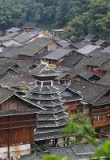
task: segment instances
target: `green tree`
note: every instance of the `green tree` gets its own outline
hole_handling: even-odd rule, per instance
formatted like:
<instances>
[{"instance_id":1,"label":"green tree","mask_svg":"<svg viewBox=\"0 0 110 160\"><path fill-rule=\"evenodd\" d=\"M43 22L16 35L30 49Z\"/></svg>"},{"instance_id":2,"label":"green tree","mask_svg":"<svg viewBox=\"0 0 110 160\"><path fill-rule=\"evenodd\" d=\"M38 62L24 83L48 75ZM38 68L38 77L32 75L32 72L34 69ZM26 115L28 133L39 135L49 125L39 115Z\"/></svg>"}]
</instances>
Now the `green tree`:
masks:
<instances>
[{"instance_id":1,"label":"green tree","mask_svg":"<svg viewBox=\"0 0 110 160\"><path fill-rule=\"evenodd\" d=\"M92 157L93 158L97 160L110 160L110 140L106 141L108 140L105 141L101 144L99 146L95 152Z\"/></svg>"},{"instance_id":2,"label":"green tree","mask_svg":"<svg viewBox=\"0 0 110 160\"><path fill-rule=\"evenodd\" d=\"M74 115L70 118L69 118L67 122L67 126L63 129L63 132L67 135L68 139L70 136L74 136L75 138L76 139L72 142L87 142L93 145L97 145L96 137L96 133L95 130L92 125L89 118L83 115L82 113L78 112L78 113Z\"/></svg>"},{"instance_id":3,"label":"green tree","mask_svg":"<svg viewBox=\"0 0 110 160\"><path fill-rule=\"evenodd\" d=\"M58 156L52 155L48 155L46 156L41 160L72 160L70 158L66 157Z\"/></svg>"}]
</instances>

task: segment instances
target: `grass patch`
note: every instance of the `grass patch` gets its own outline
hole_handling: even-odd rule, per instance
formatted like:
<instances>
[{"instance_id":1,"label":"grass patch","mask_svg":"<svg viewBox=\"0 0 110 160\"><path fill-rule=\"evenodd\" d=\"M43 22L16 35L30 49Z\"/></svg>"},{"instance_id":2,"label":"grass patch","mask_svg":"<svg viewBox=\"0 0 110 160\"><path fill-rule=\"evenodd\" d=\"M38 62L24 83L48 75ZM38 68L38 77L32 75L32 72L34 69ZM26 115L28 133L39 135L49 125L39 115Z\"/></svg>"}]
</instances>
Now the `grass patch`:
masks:
<instances>
[{"instance_id":1,"label":"grass patch","mask_svg":"<svg viewBox=\"0 0 110 160\"><path fill-rule=\"evenodd\" d=\"M0 58L0 62L4 62L8 61L8 58Z\"/></svg>"}]
</instances>

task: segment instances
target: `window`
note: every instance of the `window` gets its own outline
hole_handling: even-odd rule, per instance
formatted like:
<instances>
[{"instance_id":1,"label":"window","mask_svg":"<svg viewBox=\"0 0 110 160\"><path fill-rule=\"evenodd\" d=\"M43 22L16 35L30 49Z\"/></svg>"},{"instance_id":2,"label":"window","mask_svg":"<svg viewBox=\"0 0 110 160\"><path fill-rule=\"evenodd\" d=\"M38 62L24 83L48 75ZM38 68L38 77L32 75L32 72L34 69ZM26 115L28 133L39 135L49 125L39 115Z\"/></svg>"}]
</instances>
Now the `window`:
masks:
<instances>
[{"instance_id":1,"label":"window","mask_svg":"<svg viewBox=\"0 0 110 160\"><path fill-rule=\"evenodd\" d=\"M103 115L99 115L95 117L94 117L96 121L102 121L103 119Z\"/></svg>"}]
</instances>

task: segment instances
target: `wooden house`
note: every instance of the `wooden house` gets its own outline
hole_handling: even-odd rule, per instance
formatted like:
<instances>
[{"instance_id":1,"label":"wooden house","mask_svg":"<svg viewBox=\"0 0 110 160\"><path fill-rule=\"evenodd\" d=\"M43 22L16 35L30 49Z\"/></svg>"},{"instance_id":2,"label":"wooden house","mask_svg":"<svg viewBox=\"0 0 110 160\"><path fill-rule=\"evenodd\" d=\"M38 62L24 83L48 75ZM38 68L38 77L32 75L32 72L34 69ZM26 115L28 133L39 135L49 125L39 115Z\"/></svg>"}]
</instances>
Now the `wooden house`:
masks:
<instances>
[{"instance_id":1,"label":"wooden house","mask_svg":"<svg viewBox=\"0 0 110 160\"><path fill-rule=\"evenodd\" d=\"M79 109L82 110L83 114L89 116L94 127L99 133L103 133L107 135L110 135L110 124L109 119L110 107L110 87L108 86L104 86L88 82L84 81L86 82L75 82L69 87L80 93L83 97L83 98L80 102Z\"/></svg>"},{"instance_id":2,"label":"wooden house","mask_svg":"<svg viewBox=\"0 0 110 160\"><path fill-rule=\"evenodd\" d=\"M8 47L14 45L19 46L21 44L12 38L10 37L9 37L6 35L2 37L0 37L0 43L6 47Z\"/></svg>"},{"instance_id":3,"label":"wooden house","mask_svg":"<svg viewBox=\"0 0 110 160\"><path fill-rule=\"evenodd\" d=\"M61 85L59 84L64 85L70 85L71 83L72 78L70 74L67 73L69 72L61 72L63 73L59 73L61 74L55 78L54 83L54 84Z\"/></svg>"},{"instance_id":4,"label":"wooden house","mask_svg":"<svg viewBox=\"0 0 110 160\"><path fill-rule=\"evenodd\" d=\"M88 60L86 62L86 70L91 72L95 73L101 77L103 77L107 72L107 70L105 70L102 68L100 67L105 64L106 64L109 59L110 59L110 55L107 53L102 54L104 53L95 53L97 54L93 56L88 58Z\"/></svg>"},{"instance_id":5,"label":"wooden house","mask_svg":"<svg viewBox=\"0 0 110 160\"><path fill-rule=\"evenodd\" d=\"M96 35L90 34L88 34L81 39L85 40L83 41L94 42L98 41L98 37Z\"/></svg>"},{"instance_id":6,"label":"wooden house","mask_svg":"<svg viewBox=\"0 0 110 160\"><path fill-rule=\"evenodd\" d=\"M107 41L99 39L99 40L94 43L94 45L97 45L103 47L101 48L105 48L109 46L109 43Z\"/></svg>"},{"instance_id":7,"label":"wooden house","mask_svg":"<svg viewBox=\"0 0 110 160\"><path fill-rule=\"evenodd\" d=\"M76 113L77 113L77 112L79 108L78 109L79 103L83 98L82 95L81 95L77 92L76 92L72 89L68 87L67 87L61 92L62 94L62 96L65 108L66 108L66 112L68 112L70 117L72 115Z\"/></svg>"},{"instance_id":8,"label":"wooden house","mask_svg":"<svg viewBox=\"0 0 110 160\"><path fill-rule=\"evenodd\" d=\"M58 48L58 46L55 42L54 43L52 39L48 38L38 38L34 40L26 45L20 50L18 54L19 56L18 55L19 60L23 60L32 62L37 61L35 60L39 58L37 56L38 54L40 55L40 53L52 51ZM39 57L40 60L40 56Z\"/></svg>"},{"instance_id":9,"label":"wooden house","mask_svg":"<svg viewBox=\"0 0 110 160\"><path fill-rule=\"evenodd\" d=\"M34 31L34 30L39 28L39 25L37 23L27 22L22 26L21 25L21 30L25 31L26 32L30 32Z\"/></svg>"},{"instance_id":10,"label":"wooden house","mask_svg":"<svg viewBox=\"0 0 110 160\"><path fill-rule=\"evenodd\" d=\"M95 73L84 70L79 70L81 71L78 71L74 77L73 76L72 81L76 80L79 81L89 81L94 83L100 80L102 78L100 77L96 74Z\"/></svg>"},{"instance_id":11,"label":"wooden house","mask_svg":"<svg viewBox=\"0 0 110 160\"><path fill-rule=\"evenodd\" d=\"M34 129L36 128L37 122L37 113L42 109L37 106L30 101L28 101L22 97L14 93L13 91L6 88L4 88L0 87L0 158L3 159L11 159L11 158L16 160L22 156L28 154L30 154L31 150L31 143L33 142L34 136Z\"/></svg>"},{"instance_id":12,"label":"wooden house","mask_svg":"<svg viewBox=\"0 0 110 160\"><path fill-rule=\"evenodd\" d=\"M0 54L0 58L4 58L16 60L18 59L18 53L21 48L21 46L10 46L6 48L2 51L2 54Z\"/></svg>"},{"instance_id":13,"label":"wooden house","mask_svg":"<svg viewBox=\"0 0 110 160\"><path fill-rule=\"evenodd\" d=\"M58 64L61 62L70 55L71 55L73 50L71 49L59 48L51 52L45 56L43 57L43 61L47 63L53 68L57 68Z\"/></svg>"},{"instance_id":14,"label":"wooden house","mask_svg":"<svg viewBox=\"0 0 110 160\"><path fill-rule=\"evenodd\" d=\"M60 37L61 33L64 32L64 29L53 29L52 34L53 37L58 37L56 36Z\"/></svg>"},{"instance_id":15,"label":"wooden house","mask_svg":"<svg viewBox=\"0 0 110 160\"><path fill-rule=\"evenodd\" d=\"M74 68L75 64L76 66L78 62L79 64L80 61L84 56L80 54L76 54L72 53L73 54L68 55L65 59L58 64L58 66L61 66L69 68Z\"/></svg>"},{"instance_id":16,"label":"wooden house","mask_svg":"<svg viewBox=\"0 0 110 160\"><path fill-rule=\"evenodd\" d=\"M28 32L23 32L19 34L14 37L13 36L13 40L14 40L21 45L22 45L34 40L37 36L37 34L35 34Z\"/></svg>"}]
</instances>

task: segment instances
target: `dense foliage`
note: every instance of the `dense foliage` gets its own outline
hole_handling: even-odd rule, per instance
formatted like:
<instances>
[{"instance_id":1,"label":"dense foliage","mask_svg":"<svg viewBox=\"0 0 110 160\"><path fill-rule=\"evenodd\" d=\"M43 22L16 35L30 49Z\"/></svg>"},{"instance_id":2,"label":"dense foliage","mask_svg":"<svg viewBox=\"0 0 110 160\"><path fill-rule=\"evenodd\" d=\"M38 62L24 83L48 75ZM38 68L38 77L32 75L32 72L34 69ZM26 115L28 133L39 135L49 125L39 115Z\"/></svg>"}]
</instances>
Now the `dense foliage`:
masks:
<instances>
[{"instance_id":1,"label":"dense foliage","mask_svg":"<svg viewBox=\"0 0 110 160\"><path fill-rule=\"evenodd\" d=\"M86 8L85 11L81 14L77 16L70 21L68 25L65 34L64 32L64 37L68 38L74 41L77 41L81 39L81 36L85 35L89 33L95 34L100 37L98 38L109 40L110 42L110 27L109 29L110 23L110 1L108 0L102 1L104 0L89 0L89 3L86 4Z\"/></svg>"},{"instance_id":2,"label":"dense foliage","mask_svg":"<svg viewBox=\"0 0 110 160\"><path fill-rule=\"evenodd\" d=\"M68 138L72 136L72 135L74 136L74 140L72 141L71 141L68 139L66 139L72 143L77 142L87 142L94 145L97 145L96 137L96 133L95 130L92 125L89 118L83 115L83 114L79 112L77 113L71 117L70 118L69 117L67 121L67 125L63 130L63 132L67 134L66 135Z\"/></svg>"},{"instance_id":3,"label":"dense foliage","mask_svg":"<svg viewBox=\"0 0 110 160\"><path fill-rule=\"evenodd\" d=\"M19 27L25 23L23 22L36 22L40 24L48 24L53 28L60 28L65 27L66 30L63 36L70 39L74 41L76 41L80 40L81 36L90 33L96 34L103 39L107 39L110 40L110 28L109 30L110 22L110 1L108 0L102 1L104 0L50 0L0 0L0 28L2 29L6 29L14 26Z\"/></svg>"}]
</instances>

